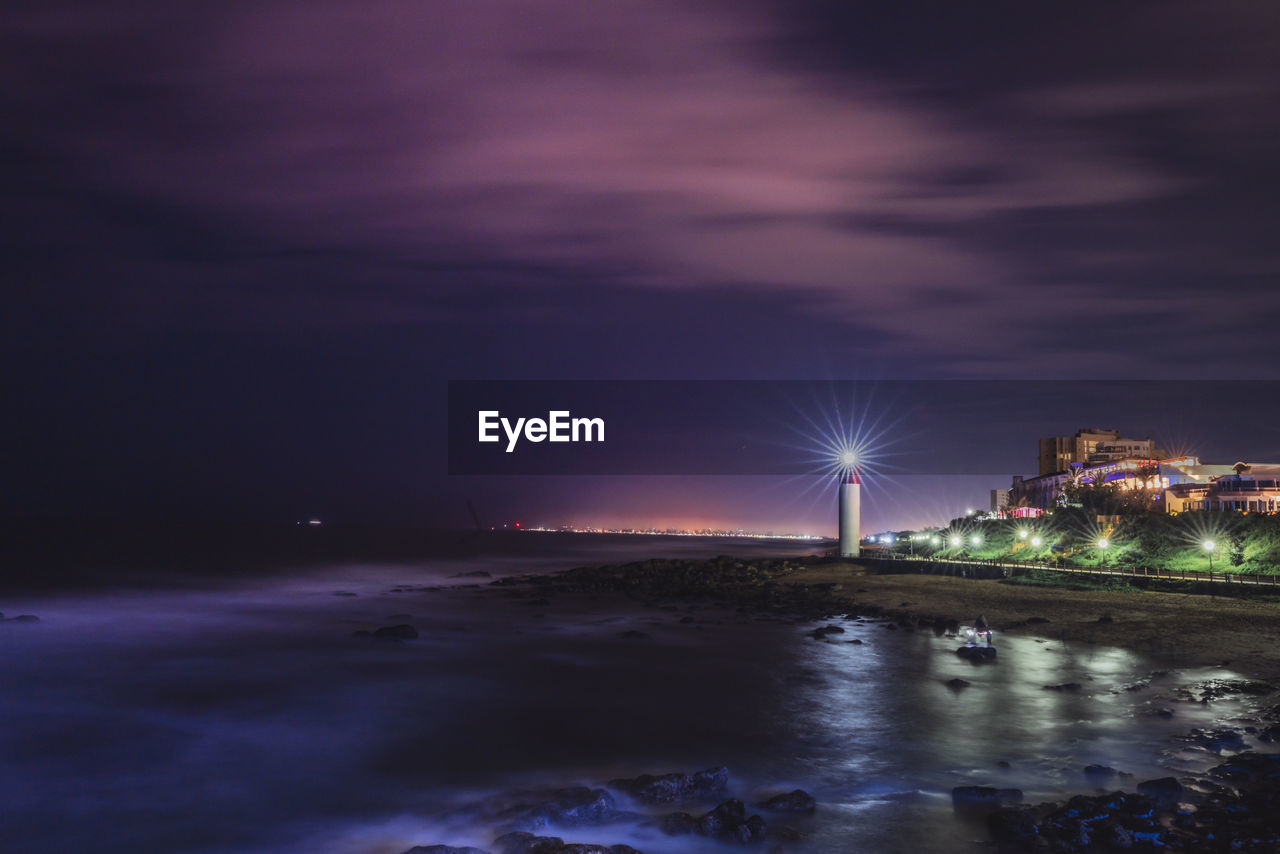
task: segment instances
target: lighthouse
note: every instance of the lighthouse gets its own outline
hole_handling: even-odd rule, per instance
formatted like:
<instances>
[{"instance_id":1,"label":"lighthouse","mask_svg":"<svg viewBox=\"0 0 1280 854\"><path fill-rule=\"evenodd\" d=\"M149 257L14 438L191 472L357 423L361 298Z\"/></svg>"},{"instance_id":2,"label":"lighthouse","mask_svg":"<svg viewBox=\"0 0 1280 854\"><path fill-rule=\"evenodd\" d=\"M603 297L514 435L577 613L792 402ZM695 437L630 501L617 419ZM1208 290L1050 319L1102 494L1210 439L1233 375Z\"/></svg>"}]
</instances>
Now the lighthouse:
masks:
<instances>
[{"instance_id":1,"label":"lighthouse","mask_svg":"<svg viewBox=\"0 0 1280 854\"><path fill-rule=\"evenodd\" d=\"M841 478L839 486L839 552L841 557L858 557L860 536L860 477L856 468L851 468Z\"/></svg>"}]
</instances>

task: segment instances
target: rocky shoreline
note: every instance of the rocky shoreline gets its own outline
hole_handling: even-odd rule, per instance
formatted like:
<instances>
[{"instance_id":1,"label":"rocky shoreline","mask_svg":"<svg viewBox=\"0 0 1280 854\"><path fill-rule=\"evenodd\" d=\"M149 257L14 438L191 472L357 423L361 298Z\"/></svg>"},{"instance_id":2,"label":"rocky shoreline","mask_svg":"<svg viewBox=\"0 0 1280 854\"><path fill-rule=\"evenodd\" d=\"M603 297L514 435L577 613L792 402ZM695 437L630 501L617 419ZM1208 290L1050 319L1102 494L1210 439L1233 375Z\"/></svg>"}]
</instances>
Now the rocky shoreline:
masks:
<instances>
[{"instance_id":1,"label":"rocky shoreline","mask_svg":"<svg viewBox=\"0 0 1280 854\"><path fill-rule=\"evenodd\" d=\"M1088 766L1083 774L1094 790L1060 802L1025 805L1020 790L961 786L952 792L956 812L983 820L997 850L1065 852L1124 850L1270 852L1280 850L1280 755L1247 750L1246 734L1266 745L1280 739L1280 703L1272 703L1238 728L1188 732L1185 742L1224 759L1204 774L1124 783L1125 776L1106 766ZM821 624L834 619L881 619L887 628L954 635L961 615L921 609L904 601L895 609L862 598L868 579L849 572L847 580L827 580L830 562L820 558L748 561L722 557L709 560L655 560L575 569L555 574L503 578L488 585L490 590L549 609L555 600L624 598L646 608L684 611L680 623L698 623L697 609L728 609L745 618ZM603 788L565 790L558 795L594 805L584 813L560 810L551 821L539 823L536 810L495 838L491 854L633 852L629 846L568 843L561 838L536 835L548 823L561 827L593 826L628 820L672 834L692 833L737 843L792 842L803 838L797 830L767 820L732 797L700 813L680 811L655 816L618 810L612 791L642 806L696 800L725 790L726 768L703 772L609 781ZM1179 701L1209 703L1228 696L1267 697L1275 687L1263 681L1220 681L1181 688ZM821 809L806 792L797 791L780 795L756 807L764 813ZM1043 630L1054 622L1049 617L1034 616L995 626L998 631ZM809 633L816 641L839 644L844 629L834 624L817 626ZM479 849L418 846L407 854L483 854ZM1071 684L1044 686L1048 690L1071 691ZM1114 619L1105 613L1096 619L1103 626ZM967 686L948 684L956 692Z\"/></svg>"}]
</instances>

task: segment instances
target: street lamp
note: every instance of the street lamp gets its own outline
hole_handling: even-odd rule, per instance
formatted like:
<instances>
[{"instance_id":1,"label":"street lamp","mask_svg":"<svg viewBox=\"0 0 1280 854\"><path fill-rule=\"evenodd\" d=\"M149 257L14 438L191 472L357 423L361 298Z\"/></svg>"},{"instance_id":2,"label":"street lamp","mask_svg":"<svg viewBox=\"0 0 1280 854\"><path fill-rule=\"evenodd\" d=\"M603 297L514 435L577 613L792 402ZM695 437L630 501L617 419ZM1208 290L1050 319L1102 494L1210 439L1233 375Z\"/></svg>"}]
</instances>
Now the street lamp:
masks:
<instances>
[{"instance_id":1,"label":"street lamp","mask_svg":"<svg viewBox=\"0 0 1280 854\"><path fill-rule=\"evenodd\" d=\"M981 537L978 535L973 535L971 538L972 545L977 546L981 543Z\"/></svg>"},{"instance_id":2,"label":"street lamp","mask_svg":"<svg viewBox=\"0 0 1280 854\"><path fill-rule=\"evenodd\" d=\"M1098 549L1103 550L1107 549L1110 544L1108 538L1100 538L1096 544Z\"/></svg>"},{"instance_id":3,"label":"street lamp","mask_svg":"<svg viewBox=\"0 0 1280 854\"><path fill-rule=\"evenodd\" d=\"M951 547L957 547L961 546L962 542L962 538L957 535L952 535L949 540Z\"/></svg>"},{"instance_id":4,"label":"street lamp","mask_svg":"<svg viewBox=\"0 0 1280 854\"><path fill-rule=\"evenodd\" d=\"M1027 539L1029 535L1029 531L1025 528L1019 530L1019 537L1022 539Z\"/></svg>"},{"instance_id":5,"label":"street lamp","mask_svg":"<svg viewBox=\"0 0 1280 854\"><path fill-rule=\"evenodd\" d=\"M1031 543L1033 547L1040 547L1043 542L1042 538L1039 536L1035 536L1031 538Z\"/></svg>"},{"instance_id":6,"label":"street lamp","mask_svg":"<svg viewBox=\"0 0 1280 854\"><path fill-rule=\"evenodd\" d=\"M1213 556L1216 549L1216 544L1213 540L1207 539L1201 545L1208 554L1209 560L1209 567L1211 574L1213 570Z\"/></svg>"}]
</instances>

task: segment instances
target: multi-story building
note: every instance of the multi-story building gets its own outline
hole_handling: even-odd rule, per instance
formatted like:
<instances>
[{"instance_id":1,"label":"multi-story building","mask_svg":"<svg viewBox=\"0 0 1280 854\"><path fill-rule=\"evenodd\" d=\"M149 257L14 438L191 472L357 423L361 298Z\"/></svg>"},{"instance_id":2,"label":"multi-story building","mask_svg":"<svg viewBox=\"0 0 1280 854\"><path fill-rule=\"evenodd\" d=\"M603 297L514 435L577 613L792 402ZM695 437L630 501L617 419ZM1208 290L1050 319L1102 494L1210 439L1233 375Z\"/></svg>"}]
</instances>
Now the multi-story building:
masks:
<instances>
[{"instance_id":1,"label":"multi-story building","mask_svg":"<svg viewBox=\"0 0 1280 854\"><path fill-rule=\"evenodd\" d=\"M1005 509L1008 505L1009 489L990 489L990 512L998 512Z\"/></svg>"},{"instance_id":2,"label":"multi-story building","mask_svg":"<svg viewBox=\"0 0 1280 854\"><path fill-rule=\"evenodd\" d=\"M1122 437L1118 430L1109 428L1082 428L1070 437L1047 437L1039 440L1038 455L1039 476L1044 476L1068 471L1075 464L1105 463L1129 459L1145 459L1160 460L1166 458L1167 454L1155 446L1155 442L1151 438L1135 439Z\"/></svg>"}]
</instances>

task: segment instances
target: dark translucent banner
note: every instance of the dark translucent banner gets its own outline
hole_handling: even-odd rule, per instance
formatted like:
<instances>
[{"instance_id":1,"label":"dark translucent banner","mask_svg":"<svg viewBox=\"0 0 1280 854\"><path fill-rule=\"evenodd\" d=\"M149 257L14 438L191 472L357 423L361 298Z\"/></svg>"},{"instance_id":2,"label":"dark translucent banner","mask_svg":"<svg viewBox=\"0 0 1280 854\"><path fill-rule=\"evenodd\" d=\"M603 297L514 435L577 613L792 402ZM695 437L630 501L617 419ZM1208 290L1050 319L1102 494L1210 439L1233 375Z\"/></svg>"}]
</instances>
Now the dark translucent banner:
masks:
<instances>
[{"instance_id":1,"label":"dark translucent banner","mask_svg":"<svg viewBox=\"0 0 1280 854\"><path fill-rule=\"evenodd\" d=\"M1119 439L1134 440L1138 456L1152 448L1170 457L1195 456L1208 463L1280 461L1280 381L1179 382L1175 381L893 381L453 381L448 389L449 473L463 475L744 475L819 474L851 463L867 474L1038 474L1041 438L1074 436L1079 430L1115 431Z\"/></svg>"}]
</instances>

